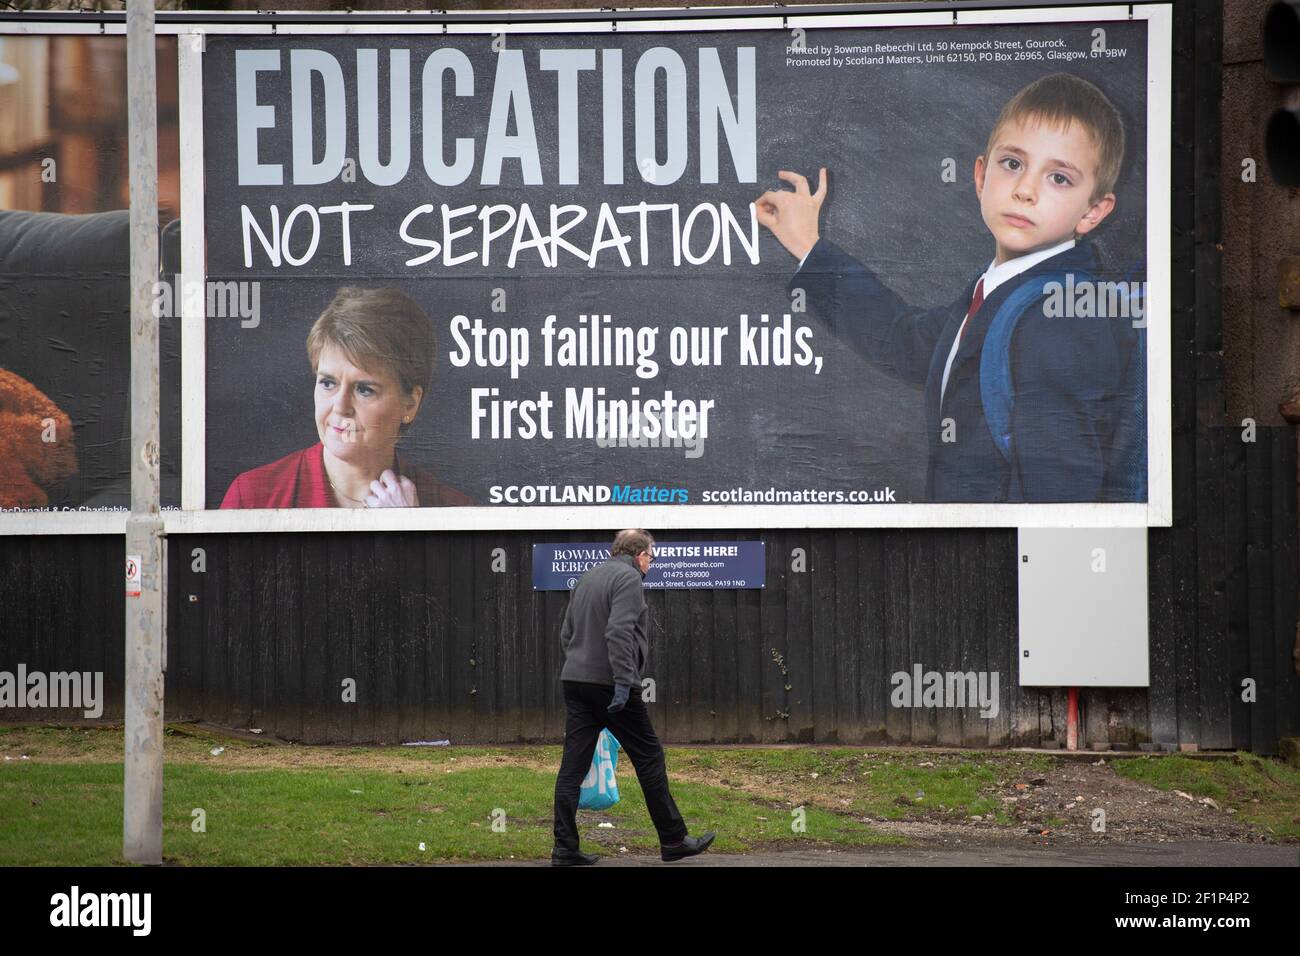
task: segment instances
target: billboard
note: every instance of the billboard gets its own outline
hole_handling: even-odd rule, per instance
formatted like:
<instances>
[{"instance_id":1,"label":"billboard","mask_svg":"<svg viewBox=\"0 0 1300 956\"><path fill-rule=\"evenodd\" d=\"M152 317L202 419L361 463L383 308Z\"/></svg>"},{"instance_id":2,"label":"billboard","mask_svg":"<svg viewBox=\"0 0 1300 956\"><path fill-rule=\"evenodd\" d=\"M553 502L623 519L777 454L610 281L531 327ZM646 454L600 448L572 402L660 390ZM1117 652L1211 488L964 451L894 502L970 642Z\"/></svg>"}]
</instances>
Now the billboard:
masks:
<instances>
[{"instance_id":1,"label":"billboard","mask_svg":"<svg viewBox=\"0 0 1300 956\"><path fill-rule=\"evenodd\" d=\"M1146 525L1170 523L1169 9L1142 6L909 13L646 18L617 23L536 16L528 23L374 24L359 30L178 24L181 204L175 262L165 263L157 310L181 321L181 499L169 529L234 530L557 527L562 523L661 527Z\"/></svg>"},{"instance_id":2,"label":"billboard","mask_svg":"<svg viewBox=\"0 0 1300 956\"><path fill-rule=\"evenodd\" d=\"M125 38L95 33L7 33L8 23L0 26L0 533L40 530L120 530L130 501L129 237ZM179 216L179 189L176 37L162 35L157 40L159 205L163 222ZM168 507L180 507L180 339L178 322L166 316L161 320L162 456L162 502Z\"/></svg>"}]
</instances>

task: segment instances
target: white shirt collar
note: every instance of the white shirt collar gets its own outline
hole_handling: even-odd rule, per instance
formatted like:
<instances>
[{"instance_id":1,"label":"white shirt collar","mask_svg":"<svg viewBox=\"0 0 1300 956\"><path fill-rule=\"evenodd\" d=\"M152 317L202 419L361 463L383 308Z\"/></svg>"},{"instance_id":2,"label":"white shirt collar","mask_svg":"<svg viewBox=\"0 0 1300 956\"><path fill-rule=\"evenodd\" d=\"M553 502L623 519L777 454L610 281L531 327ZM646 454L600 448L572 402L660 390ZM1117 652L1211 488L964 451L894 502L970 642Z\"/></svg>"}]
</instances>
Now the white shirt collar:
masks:
<instances>
[{"instance_id":1,"label":"white shirt collar","mask_svg":"<svg viewBox=\"0 0 1300 956\"><path fill-rule=\"evenodd\" d=\"M982 277L984 282L983 291L985 298L989 297L998 286L1017 275L1029 269L1048 258L1075 246L1076 242L1073 237L1054 246L1008 260L998 265L991 262Z\"/></svg>"}]
</instances>

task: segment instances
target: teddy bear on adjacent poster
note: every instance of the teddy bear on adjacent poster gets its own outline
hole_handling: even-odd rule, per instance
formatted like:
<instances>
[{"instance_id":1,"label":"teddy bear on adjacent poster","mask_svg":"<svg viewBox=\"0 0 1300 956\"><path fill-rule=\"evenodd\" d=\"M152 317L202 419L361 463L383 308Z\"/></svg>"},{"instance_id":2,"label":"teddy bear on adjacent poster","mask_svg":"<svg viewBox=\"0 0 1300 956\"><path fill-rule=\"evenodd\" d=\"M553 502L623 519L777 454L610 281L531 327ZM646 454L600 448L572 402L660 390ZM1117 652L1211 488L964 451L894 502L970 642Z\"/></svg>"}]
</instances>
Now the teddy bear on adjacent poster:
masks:
<instances>
[{"instance_id":1,"label":"teddy bear on adjacent poster","mask_svg":"<svg viewBox=\"0 0 1300 956\"><path fill-rule=\"evenodd\" d=\"M14 373L0 368L0 508L43 508L49 506L49 492L78 471L72 423L68 415L31 383Z\"/></svg>"}]
</instances>

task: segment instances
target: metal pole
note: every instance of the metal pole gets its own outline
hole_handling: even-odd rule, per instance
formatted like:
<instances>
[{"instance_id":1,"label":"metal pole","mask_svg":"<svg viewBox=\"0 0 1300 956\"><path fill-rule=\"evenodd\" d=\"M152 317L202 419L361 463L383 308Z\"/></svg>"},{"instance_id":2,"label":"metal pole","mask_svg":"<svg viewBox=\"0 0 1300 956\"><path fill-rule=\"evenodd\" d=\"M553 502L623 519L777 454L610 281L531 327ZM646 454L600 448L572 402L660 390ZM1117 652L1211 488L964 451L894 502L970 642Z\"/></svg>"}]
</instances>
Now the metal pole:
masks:
<instances>
[{"instance_id":1,"label":"metal pole","mask_svg":"<svg viewBox=\"0 0 1300 956\"><path fill-rule=\"evenodd\" d=\"M128 116L130 177L131 475L131 510L126 529L125 728L123 853L128 862L161 864L162 843L164 603L163 586L162 525L159 509L159 418L160 414L158 318L153 314L154 291L158 278L158 245L155 46L155 0L129 0L127 7Z\"/></svg>"}]
</instances>

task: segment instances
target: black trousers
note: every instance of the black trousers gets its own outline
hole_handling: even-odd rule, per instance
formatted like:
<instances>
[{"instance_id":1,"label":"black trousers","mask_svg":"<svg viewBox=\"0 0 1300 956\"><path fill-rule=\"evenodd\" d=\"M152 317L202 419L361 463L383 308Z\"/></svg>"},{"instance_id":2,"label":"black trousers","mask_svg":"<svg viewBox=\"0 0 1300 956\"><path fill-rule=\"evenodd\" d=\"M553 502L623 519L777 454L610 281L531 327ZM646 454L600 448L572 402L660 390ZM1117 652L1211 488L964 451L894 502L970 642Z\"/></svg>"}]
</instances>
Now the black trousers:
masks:
<instances>
[{"instance_id":1,"label":"black trousers","mask_svg":"<svg viewBox=\"0 0 1300 956\"><path fill-rule=\"evenodd\" d=\"M576 816L582 782L590 769L600 731L606 727L615 736L634 766L648 809L661 843L676 843L688 836L688 830L669 791L663 749L652 726L639 688L634 687L624 708L615 714L606 712L614 693L611 685L562 681L567 712L564 752L555 787L554 806L554 844L556 848L577 851L579 846Z\"/></svg>"}]
</instances>

